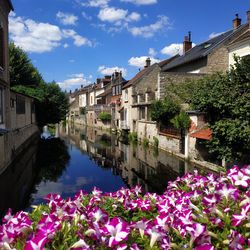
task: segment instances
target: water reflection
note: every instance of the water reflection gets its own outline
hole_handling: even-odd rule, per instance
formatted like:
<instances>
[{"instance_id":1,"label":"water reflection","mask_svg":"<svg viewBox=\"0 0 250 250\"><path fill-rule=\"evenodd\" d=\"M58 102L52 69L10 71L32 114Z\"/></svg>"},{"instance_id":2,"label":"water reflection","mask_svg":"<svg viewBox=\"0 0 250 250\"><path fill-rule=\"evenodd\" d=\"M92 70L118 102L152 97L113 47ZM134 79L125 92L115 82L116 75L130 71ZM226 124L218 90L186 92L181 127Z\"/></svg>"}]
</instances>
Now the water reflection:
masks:
<instances>
[{"instance_id":1,"label":"water reflection","mask_svg":"<svg viewBox=\"0 0 250 250\"><path fill-rule=\"evenodd\" d=\"M182 176L185 172L185 166L184 162L172 156L161 150L156 151L154 148L146 148L142 145L128 145L119 141L116 135L110 134L102 130L99 130L88 127L82 128L84 127L70 126L72 127L60 128L60 136L76 147L80 149L83 154L87 154L97 165L103 169L111 169L114 175L119 175L127 186L141 185L145 191L161 193L165 190L168 181L175 180L178 176Z\"/></svg>"},{"instance_id":2,"label":"water reflection","mask_svg":"<svg viewBox=\"0 0 250 250\"><path fill-rule=\"evenodd\" d=\"M157 152L152 148L145 148L141 145L130 145L120 142L116 136L107 132L87 127L62 127L57 126L56 133L60 138L56 138L48 140L42 140L38 143L34 143L17 162L0 176L0 218L9 207L15 211L27 209L33 204L40 204L44 202L43 198L49 193L57 193L61 195L65 198L74 195L78 190L82 189L91 192L94 186L98 187L105 192L112 192L117 190L122 187L130 187L140 184L146 192L153 192L162 193L166 187L169 180L174 180L179 176L183 175L189 166L185 165L184 162L160 150Z\"/></svg>"},{"instance_id":3,"label":"water reflection","mask_svg":"<svg viewBox=\"0 0 250 250\"><path fill-rule=\"evenodd\" d=\"M14 212L28 208L34 201L33 194L39 192L36 186L43 182L52 181L56 183L66 169L70 156L67 149L67 146L64 141L60 139L46 140L41 140L37 139L28 147L4 173L0 175L0 218L5 214L8 208L12 208L13 212ZM53 192L52 188L49 192Z\"/></svg>"}]
</instances>

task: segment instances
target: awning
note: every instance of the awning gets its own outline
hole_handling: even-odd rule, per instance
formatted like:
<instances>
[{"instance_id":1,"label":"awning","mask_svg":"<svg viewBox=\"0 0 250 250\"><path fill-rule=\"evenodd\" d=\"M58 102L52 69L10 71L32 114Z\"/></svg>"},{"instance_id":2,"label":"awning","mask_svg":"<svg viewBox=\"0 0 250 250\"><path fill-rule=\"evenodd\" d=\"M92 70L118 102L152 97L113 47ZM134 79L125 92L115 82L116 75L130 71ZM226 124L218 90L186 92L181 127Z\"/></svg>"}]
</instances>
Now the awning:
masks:
<instances>
[{"instance_id":1,"label":"awning","mask_svg":"<svg viewBox=\"0 0 250 250\"><path fill-rule=\"evenodd\" d=\"M205 140L211 140L212 138L212 130L209 128L205 128L207 129L202 129L198 131L191 134L190 135L191 137Z\"/></svg>"}]
</instances>

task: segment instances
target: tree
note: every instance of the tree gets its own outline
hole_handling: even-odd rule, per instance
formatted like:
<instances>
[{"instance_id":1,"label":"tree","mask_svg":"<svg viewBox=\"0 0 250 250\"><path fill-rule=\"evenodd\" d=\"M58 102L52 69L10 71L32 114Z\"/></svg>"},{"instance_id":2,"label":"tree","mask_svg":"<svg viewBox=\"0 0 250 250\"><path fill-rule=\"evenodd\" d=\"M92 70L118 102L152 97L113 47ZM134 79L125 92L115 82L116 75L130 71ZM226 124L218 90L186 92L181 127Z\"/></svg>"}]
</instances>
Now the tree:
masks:
<instances>
[{"instance_id":1,"label":"tree","mask_svg":"<svg viewBox=\"0 0 250 250\"><path fill-rule=\"evenodd\" d=\"M225 159L228 161L240 159L249 154L250 148L250 58L235 58L237 63L225 74L216 74L199 82L199 87L193 92L192 101L193 107L199 110L207 113L208 121L213 133L212 139L208 144L210 151L216 154L221 159Z\"/></svg>"},{"instance_id":2,"label":"tree","mask_svg":"<svg viewBox=\"0 0 250 250\"><path fill-rule=\"evenodd\" d=\"M40 125L43 126L49 123L50 123L54 124L59 122L65 118L68 110L68 100L66 95L54 81L46 84L42 84L41 83L40 88L42 91L43 95L43 99L39 102L38 101L37 110L37 118L39 122Z\"/></svg>"},{"instance_id":3,"label":"tree","mask_svg":"<svg viewBox=\"0 0 250 250\"><path fill-rule=\"evenodd\" d=\"M165 125L169 125L172 118L180 112L180 105L176 102L171 99L172 98L166 97L162 100L155 100L152 104L150 108L151 110L151 119Z\"/></svg>"},{"instance_id":4,"label":"tree","mask_svg":"<svg viewBox=\"0 0 250 250\"><path fill-rule=\"evenodd\" d=\"M68 100L66 95L54 81L50 83L45 83L41 75L37 69L33 65L25 52L20 48L11 43L9 46L11 62L10 60L10 76L12 89L16 91L33 97L37 100L36 104L36 108L37 120L39 126L43 126L49 123L57 123L65 118L68 110Z\"/></svg>"},{"instance_id":5,"label":"tree","mask_svg":"<svg viewBox=\"0 0 250 250\"><path fill-rule=\"evenodd\" d=\"M9 55L10 59L9 63L10 67L10 80L11 86L21 85L26 86L37 86L41 83L45 83L41 75L38 71L33 65L28 57L28 56L21 48L17 47L14 43L10 43L9 46Z\"/></svg>"}]
</instances>

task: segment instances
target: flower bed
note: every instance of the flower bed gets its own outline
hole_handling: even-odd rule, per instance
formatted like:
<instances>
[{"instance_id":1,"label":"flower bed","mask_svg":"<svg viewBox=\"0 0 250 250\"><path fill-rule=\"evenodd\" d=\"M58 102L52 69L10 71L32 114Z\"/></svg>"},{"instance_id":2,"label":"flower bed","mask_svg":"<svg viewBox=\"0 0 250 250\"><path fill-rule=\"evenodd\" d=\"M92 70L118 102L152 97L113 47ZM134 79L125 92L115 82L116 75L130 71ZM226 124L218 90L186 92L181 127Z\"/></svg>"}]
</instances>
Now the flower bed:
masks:
<instances>
[{"instance_id":1,"label":"flower bed","mask_svg":"<svg viewBox=\"0 0 250 250\"><path fill-rule=\"evenodd\" d=\"M37 206L31 214L20 212L13 216L9 213L3 218L3 224L0 228L0 249L23 249L27 250L36 249L78 249L129 249L133 250L142 249L194 249L199 250L222 249L246 249L250 247L250 166L239 169L235 166L225 174L217 177L212 174L201 176L196 173L186 175L169 184L167 189L163 195L148 193L142 196L140 186L132 189L122 189L114 193L108 193L104 194L99 190L95 188L91 194L87 194L81 191L72 198L64 200L57 194L47 195L48 205Z\"/></svg>"}]
</instances>

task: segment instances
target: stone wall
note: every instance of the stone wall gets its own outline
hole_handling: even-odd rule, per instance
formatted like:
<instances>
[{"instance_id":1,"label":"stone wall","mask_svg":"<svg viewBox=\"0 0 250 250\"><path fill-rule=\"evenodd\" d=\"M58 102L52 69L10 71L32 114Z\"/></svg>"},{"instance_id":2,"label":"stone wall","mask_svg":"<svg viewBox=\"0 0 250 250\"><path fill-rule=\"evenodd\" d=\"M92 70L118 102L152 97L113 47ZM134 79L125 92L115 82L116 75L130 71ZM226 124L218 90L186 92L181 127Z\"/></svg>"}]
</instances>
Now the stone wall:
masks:
<instances>
[{"instance_id":1,"label":"stone wall","mask_svg":"<svg viewBox=\"0 0 250 250\"><path fill-rule=\"evenodd\" d=\"M221 47L215 50L210 54L207 57L207 66L201 69L200 73L204 73L211 74L218 72L225 72L228 70L229 64L229 60L228 51L226 47L224 46Z\"/></svg>"},{"instance_id":2,"label":"stone wall","mask_svg":"<svg viewBox=\"0 0 250 250\"><path fill-rule=\"evenodd\" d=\"M205 76L205 74L184 73L167 72L161 72L159 75L159 82L158 80L159 87L158 85L159 91L159 95L160 99L164 98L164 97L166 93L166 86L170 84L181 84L191 80L197 80Z\"/></svg>"},{"instance_id":3,"label":"stone wall","mask_svg":"<svg viewBox=\"0 0 250 250\"><path fill-rule=\"evenodd\" d=\"M181 143L180 139L173 137L165 135L160 134L158 135L159 143L159 148L166 150L170 152L176 153L180 153L181 149Z\"/></svg>"},{"instance_id":4,"label":"stone wall","mask_svg":"<svg viewBox=\"0 0 250 250\"><path fill-rule=\"evenodd\" d=\"M4 171L7 166L14 160L16 156L18 156L24 148L28 140L35 134L39 132L38 128L35 124L31 124L22 128L16 129L9 132L0 136L0 173Z\"/></svg>"},{"instance_id":5,"label":"stone wall","mask_svg":"<svg viewBox=\"0 0 250 250\"><path fill-rule=\"evenodd\" d=\"M138 138L142 140L145 138L147 138L152 145L154 142L153 137L158 137L158 131L157 127L156 122L142 121L138 121Z\"/></svg>"}]
</instances>

